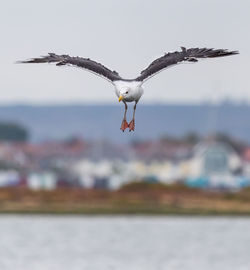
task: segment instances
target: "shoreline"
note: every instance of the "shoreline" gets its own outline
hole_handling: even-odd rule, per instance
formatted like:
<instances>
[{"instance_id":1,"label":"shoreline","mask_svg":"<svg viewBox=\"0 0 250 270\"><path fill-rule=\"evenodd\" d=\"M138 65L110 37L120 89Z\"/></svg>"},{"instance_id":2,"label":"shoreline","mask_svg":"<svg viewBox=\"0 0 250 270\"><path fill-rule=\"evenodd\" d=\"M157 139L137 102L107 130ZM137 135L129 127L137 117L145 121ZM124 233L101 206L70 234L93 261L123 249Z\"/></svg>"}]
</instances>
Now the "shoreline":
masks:
<instances>
[{"instance_id":1,"label":"shoreline","mask_svg":"<svg viewBox=\"0 0 250 270\"><path fill-rule=\"evenodd\" d=\"M48 191L32 191L22 187L0 188L0 214L13 214L54 215L89 215L93 216L102 215L128 215L132 216L136 215L155 216L250 216L250 189L246 188L238 192L214 192L201 190L178 185L169 186L158 184L139 184L137 183L128 185L117 191L99 190L91 190L72 188L59 189Z\"/></svg>"}]
</instances>

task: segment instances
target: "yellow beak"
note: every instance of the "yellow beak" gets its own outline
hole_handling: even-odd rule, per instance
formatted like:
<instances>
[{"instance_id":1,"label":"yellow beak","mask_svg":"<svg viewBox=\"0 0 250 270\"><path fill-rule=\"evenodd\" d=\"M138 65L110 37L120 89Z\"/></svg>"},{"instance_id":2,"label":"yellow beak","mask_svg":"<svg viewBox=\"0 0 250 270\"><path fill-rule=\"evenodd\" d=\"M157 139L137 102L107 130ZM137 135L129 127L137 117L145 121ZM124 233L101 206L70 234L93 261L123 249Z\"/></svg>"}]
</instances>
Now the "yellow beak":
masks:
<instances>
[{"instance_id":1,"label":"yellow beak","mask_svg":"<svg viewBox=\"0 0 250 270\"><path fill-rule=\"evenodd\" d=\"M120 94L118 101L119 99L119 103L122 99L123 100L124 97L121 95Z\"/></svg>"}]
</instances>

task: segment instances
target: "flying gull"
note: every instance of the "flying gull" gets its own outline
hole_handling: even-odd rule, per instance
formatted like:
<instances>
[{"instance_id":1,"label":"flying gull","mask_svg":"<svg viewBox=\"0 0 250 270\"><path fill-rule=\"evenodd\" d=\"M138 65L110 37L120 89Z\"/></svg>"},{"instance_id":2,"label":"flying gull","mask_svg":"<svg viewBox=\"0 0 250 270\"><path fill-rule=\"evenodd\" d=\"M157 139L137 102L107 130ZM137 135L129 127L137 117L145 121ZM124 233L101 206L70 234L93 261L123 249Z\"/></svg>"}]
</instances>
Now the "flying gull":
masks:
<instances>
[{"instance_id":1,"label":"flying gull","mask_svg":"<svg viewBox=\"0 0 250 270\"><path fill-rule=\"evenodd\" d=\"M200 59L221 57L238 54L238 51L229 51L225 49L189 48L181 47L181 51L166 53L161 57L155 60L134 79L124 79L115 71L111 70L99 63L88 58L76 57L72 57L68 55L59 55L52 53L50 53L46 56L18 62L21 63L56 63L57 66L72 65L85 69L108 80L114 85L116 94L120 103L121 100L125 106L124 116L122 121L121 128L123 132L129 127L129 131L134 131L135 127L135 113L137 104L143 93L142 84L147 80L158 73L171 66L184 62L196 62ZM133 113L133 117L129 124L126 119L127 107L127 102L135 102Z\"/></svg>"}]
</instances>

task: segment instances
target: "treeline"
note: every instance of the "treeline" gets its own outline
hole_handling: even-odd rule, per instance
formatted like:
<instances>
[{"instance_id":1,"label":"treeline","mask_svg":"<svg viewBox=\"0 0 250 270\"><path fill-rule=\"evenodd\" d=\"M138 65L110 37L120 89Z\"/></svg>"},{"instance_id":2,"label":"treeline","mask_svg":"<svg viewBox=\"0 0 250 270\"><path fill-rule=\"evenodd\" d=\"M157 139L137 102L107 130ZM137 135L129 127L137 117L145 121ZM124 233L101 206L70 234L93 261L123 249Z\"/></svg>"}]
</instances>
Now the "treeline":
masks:
<instances>
[{"instance_id":1,"label":"treeline","mask_svg":"<svg viewBox=\"0 0 250 270\"><path fill-rule=\"evenodd\" d=\"M28 140L29 138L29 133L27 129L23 126L21 124L9 122L0 122L0 141L17 142L23 142Z\"/></svg>"},{"instance_id":2,"label":"treeline","mask_svg":"<svg viewBox=\"0 0 250 270\"><path fill-rule=\"evenodd\" d=\"M223 133L218 133L203 135L193 132L189 132L191 133L184 134L181 136L175 136L166 134L162 136L162 137L158 139L163 143L175 145L193 145L193 146L201 142L218 142L225 143L230 145L239 153L245 149L249 144L248 143ZM135 146L148 142L146 141L134 140L132 143L133 146Z\"/></svg>"}]
</instances>

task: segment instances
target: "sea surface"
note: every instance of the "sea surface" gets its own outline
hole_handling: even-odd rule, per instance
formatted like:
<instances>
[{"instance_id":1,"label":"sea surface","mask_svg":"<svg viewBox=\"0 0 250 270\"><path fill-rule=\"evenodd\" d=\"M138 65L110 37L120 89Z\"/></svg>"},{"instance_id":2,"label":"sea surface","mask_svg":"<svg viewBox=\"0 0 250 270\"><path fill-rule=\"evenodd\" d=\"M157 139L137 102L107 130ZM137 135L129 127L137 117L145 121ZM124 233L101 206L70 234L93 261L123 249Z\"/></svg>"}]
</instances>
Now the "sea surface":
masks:
<instances>
[{"instance_id":1,"label":"sea surface","mask_svg":"<svg viewBox=\"0 0 250 270\"><path fill-rule=\"evenodd\" d=\"M130 217L126 216L114 217L110 216L100 217L76 216L16 216L0 215L0 270L112 270L176 270L204 270L208 269L219 270L250 270L250 218L228 217L148 217L136 216Z\"/></svg>"}]
</instances>

